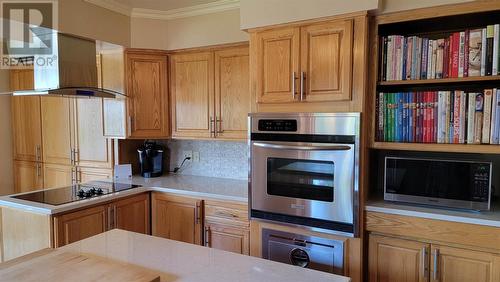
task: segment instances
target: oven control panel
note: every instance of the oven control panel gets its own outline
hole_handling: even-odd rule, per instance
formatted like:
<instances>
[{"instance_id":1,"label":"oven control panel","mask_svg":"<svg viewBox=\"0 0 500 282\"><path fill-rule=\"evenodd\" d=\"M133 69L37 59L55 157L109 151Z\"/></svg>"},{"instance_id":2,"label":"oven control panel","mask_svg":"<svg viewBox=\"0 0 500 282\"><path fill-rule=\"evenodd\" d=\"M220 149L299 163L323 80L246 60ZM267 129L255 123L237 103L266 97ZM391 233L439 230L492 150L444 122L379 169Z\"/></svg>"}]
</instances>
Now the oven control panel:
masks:
<instances>
[{"instance_id":1,"label":"oven control panel","mask_svg":"<svg viewBox=\"0 0 500 282\"><path fill-rule=\"evenodd\" d=\"M293 132L297 131L297 120L291 119L286 119L288 120L282 119L262 119L258 121L258 130L260 131L264 131Z\"/></svg>"}]
</instances>

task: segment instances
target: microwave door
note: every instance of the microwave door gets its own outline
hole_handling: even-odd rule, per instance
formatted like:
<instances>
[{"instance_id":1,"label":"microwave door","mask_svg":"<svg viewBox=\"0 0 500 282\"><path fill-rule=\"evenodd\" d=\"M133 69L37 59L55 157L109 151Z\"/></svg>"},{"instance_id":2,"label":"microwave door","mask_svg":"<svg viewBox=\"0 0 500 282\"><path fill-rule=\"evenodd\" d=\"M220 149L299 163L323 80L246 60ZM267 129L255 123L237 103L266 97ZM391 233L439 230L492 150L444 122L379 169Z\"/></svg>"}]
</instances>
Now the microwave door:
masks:
<instances>
[{"instance_id":1,"label":"microwave door","mask_svg":"<svg viewBox=\"0 0 500 282\"><path fill-rule=\"evenodd\" d=\"M354 158L354 145L348 144L326 144L291 142L262 142L252 142L252 196L251 201L252 209L281 214L343 222L352 223L353 215L352 211L353 202Z\"/></svg>"}]
</instances>

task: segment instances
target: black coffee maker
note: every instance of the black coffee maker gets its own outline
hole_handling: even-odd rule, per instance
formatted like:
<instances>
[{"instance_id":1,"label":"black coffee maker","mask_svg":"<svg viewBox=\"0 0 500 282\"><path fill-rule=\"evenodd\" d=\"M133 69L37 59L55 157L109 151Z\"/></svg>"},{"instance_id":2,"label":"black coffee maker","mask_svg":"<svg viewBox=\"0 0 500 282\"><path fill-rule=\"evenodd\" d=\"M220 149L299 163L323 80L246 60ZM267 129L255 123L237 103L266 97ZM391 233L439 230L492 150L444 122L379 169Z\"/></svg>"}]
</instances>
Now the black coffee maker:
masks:
<instances>
[{"instance_id":1,"label":"black coffee maker","mask_svg":"<svg viewBox=\"0 0 500 282\"><path fill-rule=\"evenodd\" d=\"M155 142L146 140L142 146L137 149L139 156L139 162L142 176L146 178L158 177L163 174L163 164L164 150L163 146L159 145Z\"/></svg>"}]
</instances>

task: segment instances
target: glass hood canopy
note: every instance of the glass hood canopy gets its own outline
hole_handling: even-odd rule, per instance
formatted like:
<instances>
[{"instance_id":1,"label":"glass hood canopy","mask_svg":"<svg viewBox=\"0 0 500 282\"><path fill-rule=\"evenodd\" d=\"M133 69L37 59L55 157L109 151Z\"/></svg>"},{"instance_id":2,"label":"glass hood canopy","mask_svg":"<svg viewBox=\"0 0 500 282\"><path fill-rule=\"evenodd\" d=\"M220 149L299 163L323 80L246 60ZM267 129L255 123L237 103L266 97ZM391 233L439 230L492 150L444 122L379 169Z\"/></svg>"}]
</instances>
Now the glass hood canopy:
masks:
<instances>
[{"instance_id":1,"label":"glass hood canopy","mask_svg":"<svg viewBox=\"0 0 500 282\"><path fill-rule=\"evenodd\" d=\"M44 42L44 38L51 43L51 49L43 54L19 55L12 51L12 43L3 42L3 58L7 57L12 66L2 68L2 75L14 75L13 70L24 69L29 77L28 81L32 81L29 86L24 85L23 89L11 89L9 85L1 91L15 95L51 95L75 97L89 97L118 98L125 96L124 85L124 47L103 41L89 39L62 33L46 28L44 32L37 31L37 40Z\"/></svg>"}]
</instances>

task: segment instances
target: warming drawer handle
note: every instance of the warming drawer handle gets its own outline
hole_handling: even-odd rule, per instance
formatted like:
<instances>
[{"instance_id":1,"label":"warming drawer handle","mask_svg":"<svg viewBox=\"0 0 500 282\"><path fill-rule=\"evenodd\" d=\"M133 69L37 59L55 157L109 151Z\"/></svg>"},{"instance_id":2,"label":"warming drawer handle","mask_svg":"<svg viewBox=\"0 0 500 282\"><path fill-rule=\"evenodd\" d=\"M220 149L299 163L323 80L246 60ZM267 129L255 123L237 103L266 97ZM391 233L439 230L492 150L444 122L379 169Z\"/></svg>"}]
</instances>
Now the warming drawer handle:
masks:
<instances>
[{"instance_id":1,"label":"warming drawer handle","mask_svg":"<svg viewBox=\"0 0 500 282\"><path fill-rule=\"evenodd\" d=\"M258 147L259 147L275 149L296 150L317 151L346 151L351 149L351 147L350 146L342 145L289 145L285 143L277 142L255 142L252 144Z\"/></svg>"}]
</instances>

